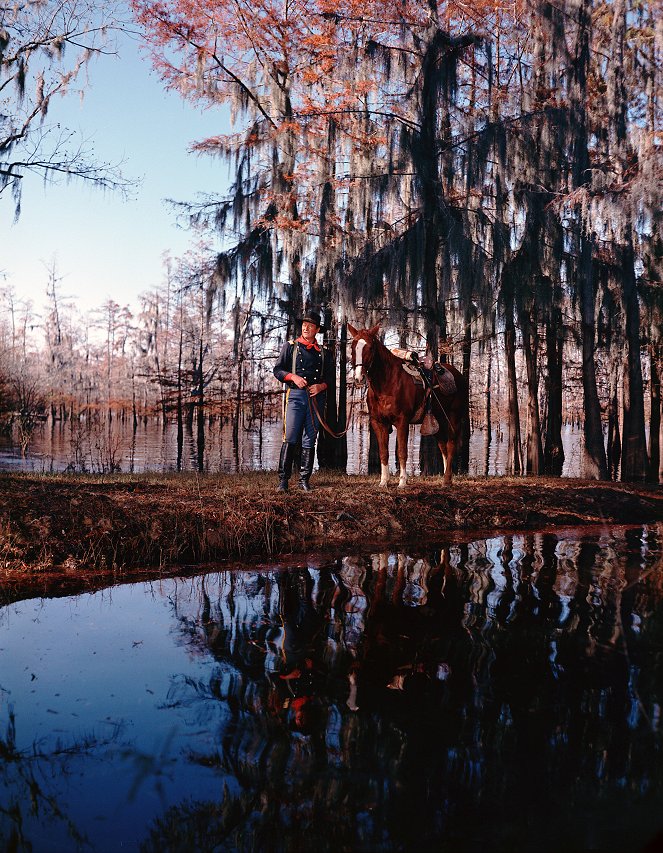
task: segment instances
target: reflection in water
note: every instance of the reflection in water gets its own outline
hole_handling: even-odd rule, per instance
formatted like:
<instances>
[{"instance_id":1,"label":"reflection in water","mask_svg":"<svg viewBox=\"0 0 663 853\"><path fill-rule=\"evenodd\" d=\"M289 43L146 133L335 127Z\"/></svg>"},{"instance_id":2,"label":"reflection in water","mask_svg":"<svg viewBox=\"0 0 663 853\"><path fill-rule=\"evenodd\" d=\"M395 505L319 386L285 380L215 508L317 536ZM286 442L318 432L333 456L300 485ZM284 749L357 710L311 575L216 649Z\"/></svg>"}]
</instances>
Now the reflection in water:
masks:
<instances>
[{"instance_id":1,"label":"reflection in water","mask_svg":"<svg viewBox=\"0 0 663 853\"><path fill-rule=\"evenodd\" d=\"M0 610L1 706L7 726L10 706L16 714L16 733L0 746L9 761L0 772L1 840L33 841L35 849L73 849L77 833L95 849L195 850L639 850L663 829L663 772L660 711L663 694L663 540L660 528L638 528L593 539L544 535L491 538L420 555L384 552L285 570L226 571L157 585L134 585L73 599L22 603ZM41 801L17 795L16 770L28 766L40 777ZM60 778L52 771L56 761L67 772Z\"/></svg>"},{"instance_id":2,"label":"reflection in water","mask_svg":"<svg viewBox=\"0 0 663 853\"><path fill-rule=\"evenodd\" d=\"M100 473L114 472L139 473L146 471L168 472L177 470L177 425L172 423L163 424L155 418L138 422L135 429L131 419L124 420L117 418L109 426L100 421L48 421L38 427L29 446L28 456L22 459L18 444L0 433L0 469L52 472L64 471ZM281 419L244 427L234 436L232 422L216 420L205 425L203 471L231 473L254 470L276 470L282 439ZM507 456L506 431L499 427L492 431L489 442L485 431L473 429L470 440L469 476L502 475L506 472ZM348 450L347 474L367 473L369 448L368 419L355 417L347 434ZM568 424L562 433L565 453L564 476L579 476L581 469L581 433ZM197 443L193 429L184 433L181 463L182 470L199 470ZM410 433L408 474L418 474L420 432L414 425ZM394 431L390 438L391 471L396 472L396 435Z\"/></svg>"}]
</instances>

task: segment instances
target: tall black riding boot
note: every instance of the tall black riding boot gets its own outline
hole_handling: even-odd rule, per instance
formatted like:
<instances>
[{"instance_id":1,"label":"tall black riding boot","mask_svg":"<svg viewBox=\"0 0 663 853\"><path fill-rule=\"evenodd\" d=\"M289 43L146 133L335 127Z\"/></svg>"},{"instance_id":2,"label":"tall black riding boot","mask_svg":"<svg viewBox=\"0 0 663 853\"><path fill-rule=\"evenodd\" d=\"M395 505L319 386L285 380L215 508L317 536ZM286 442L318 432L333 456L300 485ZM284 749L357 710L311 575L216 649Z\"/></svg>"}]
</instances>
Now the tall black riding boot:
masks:
<instances>
[{"instance_id":1,"label":"tall black riding boot","mask_svg":"<svg viewBox=\"0 0 663 853\"><path fill-rule=\"evenodd\" d=\"M309 481L313 468L315 449L313 446L308 448L302 448L299 484L302 490L310 492L311 488Z\"/></svg>"},{"instance_id":2,"label":"tall black riding boot","mask_svg":"<svg viewBox=\"0 0 663 853\"><path fill-rule=\"evenodd\" d=\"M288 484L292 473L293 461L295 449L295 445L289 443L284 441L282 445L280 453L278 473L279 477L278 491L286 491L288 488Z\"/></svg>"}]
</instances>

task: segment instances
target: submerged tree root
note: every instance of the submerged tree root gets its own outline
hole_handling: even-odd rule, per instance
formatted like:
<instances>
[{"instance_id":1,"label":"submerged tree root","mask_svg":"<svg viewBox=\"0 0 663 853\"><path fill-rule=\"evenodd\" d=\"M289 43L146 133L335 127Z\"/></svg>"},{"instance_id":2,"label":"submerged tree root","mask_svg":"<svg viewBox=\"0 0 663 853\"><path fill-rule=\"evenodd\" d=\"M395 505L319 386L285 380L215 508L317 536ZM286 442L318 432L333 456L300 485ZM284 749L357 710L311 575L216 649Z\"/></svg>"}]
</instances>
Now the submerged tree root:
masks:
<instances>
[{"instance_id":1,"label":"submerged tree root","mask_svg":"<svg viewBox=\"0 0 663 853\"><path fill-rule=\"evenodd\" d=\"M473 479L458 478L450 488L443 488L438 478L413 478L407 491L379 490L375 478L321 474L315 475L315 491L307 495L294 488L286 494L275 492L275 475L263 474L194 476L190 475L98 478L82 476L49 476L0 474L0 589L55 581L67 589L102 577L112 580L179 572L182 566L232 560L260 561L305 551L354 549L409 542L422 545L491 532L511 532L559 527L653 523L663 521L663 489L654 487L575 480L503 478Z\"/></svg>"}]
</instances>

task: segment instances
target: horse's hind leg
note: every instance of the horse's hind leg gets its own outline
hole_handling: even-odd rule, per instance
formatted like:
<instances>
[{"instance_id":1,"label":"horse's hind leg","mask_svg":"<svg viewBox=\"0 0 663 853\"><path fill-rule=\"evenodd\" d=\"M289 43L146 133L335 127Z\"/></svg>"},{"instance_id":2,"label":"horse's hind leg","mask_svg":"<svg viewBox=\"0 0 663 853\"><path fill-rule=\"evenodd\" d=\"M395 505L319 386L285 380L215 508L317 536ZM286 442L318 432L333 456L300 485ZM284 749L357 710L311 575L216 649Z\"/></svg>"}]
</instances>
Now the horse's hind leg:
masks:
<instances>
[{"instance_id":1,"label":"horse's hind leg","mask_svg":"<svg viewBox=\"0 0 663 853\"><path fill-rule=\"evenodd\" d=\"M397 431L398 454L400 469L400 474L398 486L399 490L405 488L407 483L407 460L408 450L409 428L409 424L406 422L398 424Z\"/></svg>"},{"instance_id":2,"label":"horse's hind leg","mask_svg":"<svg viewBox=\"0 0 663 853\"><path fill-rule=\"evenodd\" d=\"M456 445L455 439L449 437L446 441L442 439L438 439L438 444L442 457L444 468L442 483L446 486L451 484L452 478L452 466Z\"/></svg>"},{"instance_id":3,"label":"horse's hind leg","mask_svg":"<svg viewBox=\"0 0 663 853\"><path fill-rule=\"evenodd\" d=\"M389 431L388 426L377 420L371 420L371 424L377 438L381 467L380 488L387 488L389 477Z\"/></svg>"}]
</instances>

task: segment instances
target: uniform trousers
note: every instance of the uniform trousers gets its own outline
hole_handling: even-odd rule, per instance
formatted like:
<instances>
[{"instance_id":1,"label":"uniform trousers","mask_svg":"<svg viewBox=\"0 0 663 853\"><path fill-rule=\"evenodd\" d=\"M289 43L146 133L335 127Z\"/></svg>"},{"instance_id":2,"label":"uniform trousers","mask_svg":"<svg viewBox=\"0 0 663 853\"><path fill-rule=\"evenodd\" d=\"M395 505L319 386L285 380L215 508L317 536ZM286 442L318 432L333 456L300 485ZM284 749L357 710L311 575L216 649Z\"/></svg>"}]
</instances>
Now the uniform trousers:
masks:
<instances>
[{"instance_id":1,"label":"uniform trousers","mask_svg":"<svg viewBox=\"0 0 663 853\"><path fill-rule=\"evenodd\" d=\"M289 388L286 392L284 427L284 441L290 444L297 444L301 438L302 449L314 448L319 428L319 419L309 398L308 388ZM322 392L314 397L315 404L321 413L324 409L326 393Z\"/></svg>"}]
</instances>

